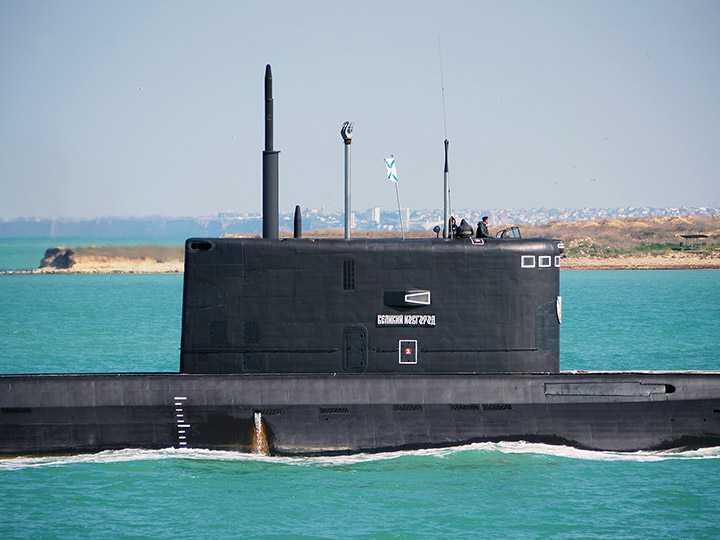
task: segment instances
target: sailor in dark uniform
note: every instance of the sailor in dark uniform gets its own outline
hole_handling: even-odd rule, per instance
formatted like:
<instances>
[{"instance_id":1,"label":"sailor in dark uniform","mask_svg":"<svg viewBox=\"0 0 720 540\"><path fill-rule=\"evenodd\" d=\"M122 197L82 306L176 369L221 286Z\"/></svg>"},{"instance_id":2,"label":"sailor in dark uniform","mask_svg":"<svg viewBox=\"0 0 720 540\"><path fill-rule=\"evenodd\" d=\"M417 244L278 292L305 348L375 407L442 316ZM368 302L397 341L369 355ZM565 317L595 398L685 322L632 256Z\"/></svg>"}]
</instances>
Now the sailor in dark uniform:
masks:
<instances>
[{"instance_id":1,"label":"sailor in dark uniform","mask_svg":"<svg viewBox=\"0 0 720 540\"><path fill-rule=\"evenodd\" d=\"M487 224L489 219L488 216L483 216L481 221L478 223L476 235L477 238L487 238L490 236L488 231Z\"/></svg>"},{"instance_id":2,"label":"sailor in dark uniform","mask_svg":"<svg viewBox=\"0 0 720 540\"><path fill-rule=\"evenodd\" d=\"M454 216L451 216L449 225L450 233L449 237L452 238L457 238L457 225Z\"/></svg>"}]
</instances>

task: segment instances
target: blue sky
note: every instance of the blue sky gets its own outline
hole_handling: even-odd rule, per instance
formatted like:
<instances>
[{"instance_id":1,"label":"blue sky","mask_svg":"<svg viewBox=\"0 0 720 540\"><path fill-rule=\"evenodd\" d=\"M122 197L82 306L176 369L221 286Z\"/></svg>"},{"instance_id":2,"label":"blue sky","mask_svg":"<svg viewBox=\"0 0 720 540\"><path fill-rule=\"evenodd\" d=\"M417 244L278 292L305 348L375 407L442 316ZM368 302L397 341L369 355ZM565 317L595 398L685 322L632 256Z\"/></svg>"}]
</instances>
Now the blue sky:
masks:
<instances>
[{"instance_id":1,"label":"blue sky","mask_svg":"<svg viewBox=\"0 0 720 540\"><path fill-rule=\"evenodd\" d=\"M0 220L19 217L180 216L213 215L220 211L260 212L263 135L263 76L266 63L272 65L275 87L275 148L280 150L280 207L343 209L343 146L339 131L344 120L355 121L352 155L353 210L362 211L375 205L391 211L396 205L394 185L386 180L383 157L395 155L402 203L414 210L441 208L444 127L441 85L441 48L453 208L459 209L522 208L529 207L720 206L720 1L447 1L325 2L49 1L3 0L0 4Z\"/></svg>"}]
</instances>

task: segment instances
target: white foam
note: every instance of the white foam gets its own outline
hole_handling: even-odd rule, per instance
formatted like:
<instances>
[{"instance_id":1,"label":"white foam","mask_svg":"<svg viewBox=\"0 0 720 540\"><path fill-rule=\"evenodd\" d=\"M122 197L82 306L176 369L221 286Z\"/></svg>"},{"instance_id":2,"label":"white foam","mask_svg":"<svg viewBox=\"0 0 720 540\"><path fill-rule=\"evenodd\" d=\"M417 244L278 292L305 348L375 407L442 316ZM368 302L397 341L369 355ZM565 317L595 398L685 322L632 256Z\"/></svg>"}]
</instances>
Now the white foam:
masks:
<instances>
[{"instance_id":1,"label":"white foam","mask_svg":"<svg viewBox=\"0 0 720 540\"><path fill-rule=\"evenodd\" d=\"M521 442L480 443L476 445L470 445L464 448L469 448L493 450L509 454L534 454L597 461L660 461L674 459L706 459L720 458L720 447L713 447L694 450L683 450L679 449L659 451L617 452L584 450L568 446L540 444Z\"/></svg>"},{"instance_id":2,"label":"white foam","mask_svg":"<svg viewBox=\"0 0 720 540\"><path fill-rule=\"evenodd\" d=\"M390 460L406 457L433 457L441 459L460 453L475 453L480 458L485 454L525 454L595 461L625 461L648 462L672 460L720 459L720 447L713 447L694 450L673 450L650 452L645 451L628 453L620 452L606 452L583 450L572 447L520 442L478 443L455 447L375 453L366 453L336 456L300 457L279 457L238 452L188 448L169 448L157 450L130 449L107 451L97 453L66 456L5 458L0 460L0 471L9 471L30 468L71 466L75 464L94 464L175 459L192 460L235 461L265 462L291 466L316 466L331 467Z\"/></svg>"}]
</instances>

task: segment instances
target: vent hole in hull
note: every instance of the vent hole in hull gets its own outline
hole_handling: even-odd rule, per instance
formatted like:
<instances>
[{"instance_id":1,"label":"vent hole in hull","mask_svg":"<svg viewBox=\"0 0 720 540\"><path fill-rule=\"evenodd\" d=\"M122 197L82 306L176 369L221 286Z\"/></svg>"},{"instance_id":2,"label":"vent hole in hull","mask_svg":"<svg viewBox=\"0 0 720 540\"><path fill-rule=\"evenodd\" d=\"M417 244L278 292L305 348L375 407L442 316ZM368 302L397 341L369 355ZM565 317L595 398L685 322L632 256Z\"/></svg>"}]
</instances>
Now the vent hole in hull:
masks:
<instances>
[{"instance_id":1,"label":"vent hole in hull","mask_svg":"<svg viewBox=\"0 0 720 540\"><path fill-rule=\"evenodd\" d=\"M350 412L347 407L320 407L319 410L320 414L349 414Z\"/></svg>"},{"instance_id":2,"label":"vent hole in hull","mask_svg":"<svg viewBox=\"0 0 720 540\"><path fill-rule=\"evenodd\" d=\"M391 407L393 411L422 411L423 409L422 404L395 404Z\"/></svg>"}]
</instances>

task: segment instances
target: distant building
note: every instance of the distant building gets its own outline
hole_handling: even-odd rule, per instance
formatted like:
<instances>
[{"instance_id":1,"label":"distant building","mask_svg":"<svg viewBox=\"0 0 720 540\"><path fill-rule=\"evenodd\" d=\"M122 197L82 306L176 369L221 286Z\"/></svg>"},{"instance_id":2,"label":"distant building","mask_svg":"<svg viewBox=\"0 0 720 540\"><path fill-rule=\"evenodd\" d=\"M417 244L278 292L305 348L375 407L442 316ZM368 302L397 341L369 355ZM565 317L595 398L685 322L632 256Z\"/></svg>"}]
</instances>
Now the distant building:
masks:
<instances>
[{"instance_id":1,"label":"distant building","mask_svg":"<svg viewBox=\"0 0 720 540\"><path fill-rule=\"evenodd\" d=\"M93 219L47 218L19 218L11 220L0 219L0 238L45 237L151 238L186 238L192 236L214 236L230 233L242 233L259 234L262 230L262 216L258 213L240 213L232 211L223 211L214 216L177 218L159 216L139 218L108 217ZM622 218L689 215L720 216L720 207L689 207L683 206L662 208L646 207L556 209L552 208L500 209L453 209L453 215L460 219L464 218L474 227L483 215L488 215L492 226L511 224L543 224L552 221L582 221L609 218ZM364 212L355 212L352 216L352 227L358 230L400 230L400 220L397 210L380 211L380 207L373 207ZM303 229L307 231L316 229L343 228L344 216L342 211L327 212L323 209L308 209L303 212ZM442 210L418 210L411 213L407 207L401 211L406 230L417 229L431 230L436 225L442 225ZM292 212L280 213L280 226L283 231L292 231L294 216Z\"/></svg>"}]
</instances>

